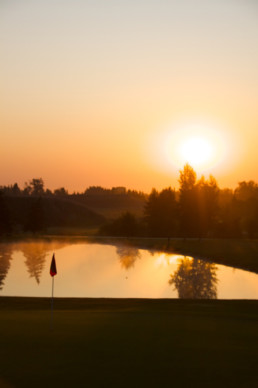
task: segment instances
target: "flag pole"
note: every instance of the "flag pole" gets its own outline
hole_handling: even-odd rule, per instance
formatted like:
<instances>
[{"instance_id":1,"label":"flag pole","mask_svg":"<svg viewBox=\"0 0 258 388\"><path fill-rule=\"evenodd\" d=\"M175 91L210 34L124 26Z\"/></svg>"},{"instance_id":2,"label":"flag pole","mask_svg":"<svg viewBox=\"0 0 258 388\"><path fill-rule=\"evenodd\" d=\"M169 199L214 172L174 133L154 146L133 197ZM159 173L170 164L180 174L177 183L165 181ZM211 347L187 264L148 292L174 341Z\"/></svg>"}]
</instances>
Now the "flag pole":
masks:
<instances>
[{"instance_id":1,"label":"flag pole","mask_svg":"<svg viewBox=\"0 0 258 388\"><path fill-rule=\"evenodd\" d=\"M53 315L54 299L54 275L52 278L52 292L51 307L51 329L53 329Z\"/></svg>"},{"instance_id":2,"label":"flag pole","mask_svg":"<svg viewBox=\"0 0 258 388\"><path fill-rule=\"evenodd\" d=\"M54 277L57 273L56 266L55 258L55 254L53 253L50 269L50 274L52 278L52 290L51 307L51 329L53 329L53 318L54 300Z\"/></svg>"}]
</instances>

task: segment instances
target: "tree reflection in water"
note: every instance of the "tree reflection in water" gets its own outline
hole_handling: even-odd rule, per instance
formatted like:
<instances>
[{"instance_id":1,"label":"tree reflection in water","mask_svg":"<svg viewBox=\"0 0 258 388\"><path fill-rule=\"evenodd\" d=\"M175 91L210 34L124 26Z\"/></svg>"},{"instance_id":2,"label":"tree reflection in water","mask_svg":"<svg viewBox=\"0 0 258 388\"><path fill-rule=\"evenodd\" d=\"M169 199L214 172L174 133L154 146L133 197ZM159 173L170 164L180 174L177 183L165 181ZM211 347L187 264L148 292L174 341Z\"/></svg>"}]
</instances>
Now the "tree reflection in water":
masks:
<instances>
[{"instance_id":1,"label":"tree reflection in water","mask_svg":"<svg viewBox=\"0 0 258 388\"><path fill-rule=\"evenodd\" d=\"M34 277L35 278L37 283L38 283L39 285L40 281L41 274L44 268L47 254L48 252L48 248L44 243L40 244L41 243L27 243L29 244L24 244L21 250L22 250L24 257L26 258L25 263L27 267L30 277Z\"/></svg>"},{"instance_id":2,"label":"tree reflection in water","mask_svg":"<svg viewBox=\"0 0 258 388\"><path fill-rule=\"evenodd\" d=\"M180 261L177 269L171 277L169 282L178 292L178 297L184 299L217 299L217 277L216 273L217 269L216 265L197 259L188 257L184 257Z\"/></svg>"},{"instance_id":3,"label":"tree reflection in water","mask_svg":"<svg viewBox=\"0 0 258 388\"><path fill-rule=\"evenodd\" d=\"M118 255L120 260L121 266L127 270L132 267L133 267L137 259L141 257L139 250L137 248L130 246L124 245L122 246L118 246L116 250L116 252Z\"/></svg>"},{"instance_id":4,"label":"tree reflection in water","mask_svg":"<svg viewBox=\"0 0 258 388\"><path fill-rule=\"evenodd\" d=\"M1 244L0 247L0 290L2 290L4 285L4 281L8 273L10 267L10 263L12 258L12 250L9 244Z\"/></svg>"},{"instance_id":5,"label":"tree reflection in water","mask_svg":"<svg viewBox=\"0 0 258 388\"><path fill-rule=\"evenodd\" d=\"M47 255L50 254L49 260L51 259L53 252L68 245L74 244L76 242L66 239L61 241L55 240L40 240L16 243L14 249L22 252L25 258L25 263L30 276L35 278L37 283L39 284L41 275L45 265Z\"/></svg>"}]
</instances>

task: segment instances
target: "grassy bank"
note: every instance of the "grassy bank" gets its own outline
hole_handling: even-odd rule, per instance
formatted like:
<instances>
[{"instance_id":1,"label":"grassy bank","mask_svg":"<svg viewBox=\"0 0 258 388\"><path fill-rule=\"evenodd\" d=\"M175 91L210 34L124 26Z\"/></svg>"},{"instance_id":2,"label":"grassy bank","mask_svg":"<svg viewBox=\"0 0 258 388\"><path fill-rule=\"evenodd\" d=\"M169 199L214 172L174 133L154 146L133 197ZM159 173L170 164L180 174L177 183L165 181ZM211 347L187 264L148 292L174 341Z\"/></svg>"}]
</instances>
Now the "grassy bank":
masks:
<instances>
[{"instance_id":1,"label":"grassy bank","mask_svg":"<svg viewBox=\"0 0 258 388\"><path fill-rule=\"evenodd\" d=\"M258 350L257 345L258 301L207 301L108 299L55 299L54 322L52 331L50 325L50 300L45 298L9 298L1 297L0 302L1 357L0 374L0 387L71 387L172 387L215 387L219 385L227 387L256 387L258 382L257 367Z\"/></svg>"},{"instance_id":2,"label":"grassy bank","mask_svg":"<svg viewBox=\"0 0 258 388\"><path fill-rule=\"evenodd\" d=\"M112 244L123 243L144 249L161 251L169 253L176 253L188 256L192 256L209 260L217 263L251 271L258 273L258 240L236 239L205 239L157 238L111 238L100 238L94 237L92 241Z\"/></svg>"}]
</instances>

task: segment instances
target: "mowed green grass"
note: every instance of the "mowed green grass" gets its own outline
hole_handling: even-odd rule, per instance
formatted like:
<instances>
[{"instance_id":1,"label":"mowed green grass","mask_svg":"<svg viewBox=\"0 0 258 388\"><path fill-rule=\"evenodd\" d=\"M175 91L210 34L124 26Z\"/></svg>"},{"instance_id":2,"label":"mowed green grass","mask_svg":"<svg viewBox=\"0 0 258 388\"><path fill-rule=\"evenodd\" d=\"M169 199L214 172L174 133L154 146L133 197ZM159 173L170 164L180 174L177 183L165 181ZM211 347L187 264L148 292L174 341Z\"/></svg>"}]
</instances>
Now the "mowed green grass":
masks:
<instances>
[{"instance_id":1,"label":"mowed green grass","mask_svg":"<svg viewBox=\"0 0 258 388\"><path fill-rule=\"evenodd\" d=\"M0 297L0 331L1 335L0 358L0 386L13 387L219 387L258 387L258 301L204 301L121 299L56 299L53 326L51 330L50 317L50 300L46 298L10 298Z\"/></svg>"}]
</instances>

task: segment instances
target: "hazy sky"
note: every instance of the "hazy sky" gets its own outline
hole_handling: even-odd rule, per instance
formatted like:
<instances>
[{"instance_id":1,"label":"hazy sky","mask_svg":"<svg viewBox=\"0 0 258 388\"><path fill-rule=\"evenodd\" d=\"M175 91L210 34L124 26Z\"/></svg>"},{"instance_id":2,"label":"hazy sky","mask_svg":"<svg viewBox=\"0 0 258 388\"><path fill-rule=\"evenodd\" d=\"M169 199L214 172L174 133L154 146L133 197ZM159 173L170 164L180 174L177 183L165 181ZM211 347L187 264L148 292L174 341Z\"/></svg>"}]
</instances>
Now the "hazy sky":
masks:
<instances>
[{"instance_id":1,"label":"hazy sky","mask_svg":"<svg viewBox=\"0 0 258 388\"><path fill-rule=\"evenodd\" d=\"M204 175L214 174L221 187L236 187L238 180L258 180L258 2L254 0L24 0L0 0L0 148L0 186L17 182L21 185L33 177L42 177L50 189L64 186L70 190L80 191L91 185L100 185L105 187L124 186L149 192L153 186L160 189L170 185L177 186L178 170L184 166L174 160L173 148L180 133L187 137L196 124L220 139L217 144L217 156L222 148L224 153L214 164L203 169ZM168 155L171 141L171 160Z\"/></svg>"}]
</instances>

